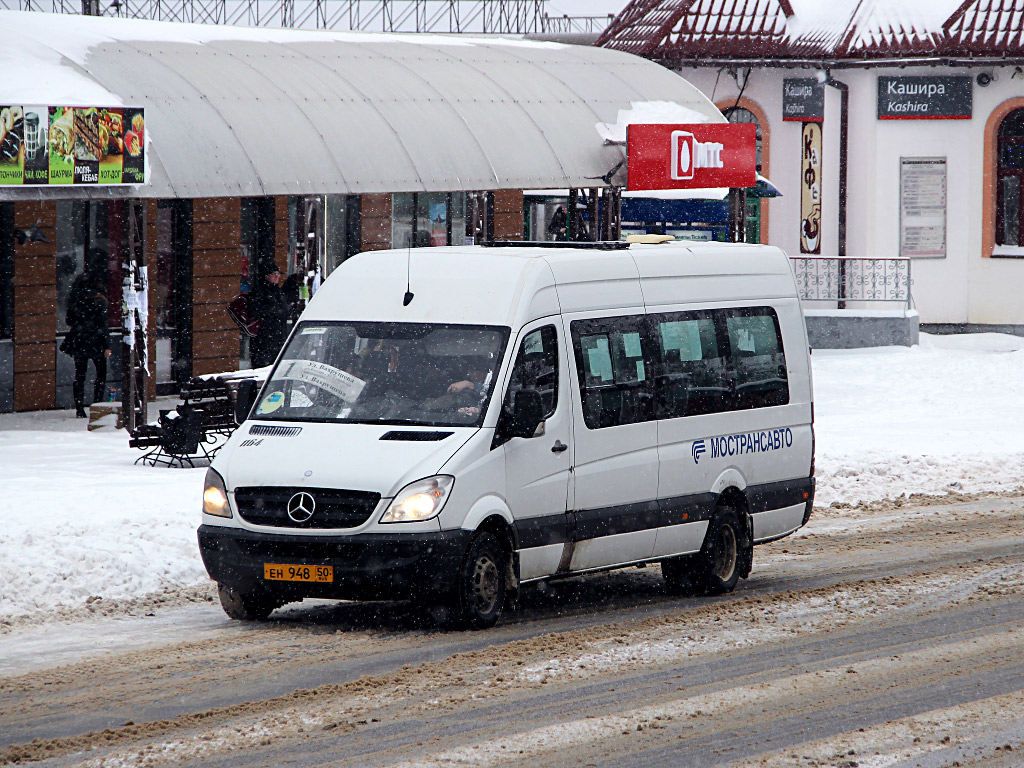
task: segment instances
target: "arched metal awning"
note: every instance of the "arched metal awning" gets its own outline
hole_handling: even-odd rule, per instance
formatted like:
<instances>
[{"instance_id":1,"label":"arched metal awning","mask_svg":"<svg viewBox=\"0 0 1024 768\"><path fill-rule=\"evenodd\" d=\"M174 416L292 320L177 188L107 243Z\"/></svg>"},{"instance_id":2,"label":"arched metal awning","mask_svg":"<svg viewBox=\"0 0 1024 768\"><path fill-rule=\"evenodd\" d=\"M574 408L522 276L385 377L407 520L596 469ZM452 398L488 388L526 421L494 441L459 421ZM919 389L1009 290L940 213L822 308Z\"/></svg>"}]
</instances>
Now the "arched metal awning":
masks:
<instances>
[{"instance_id":1,"label":"arched metal awning","mask_svg":"<svg viewBox=\"0 0 1024 768\"><path fill-rule=\"evenodd\" d=\"M604 49L524 40L424 35L392 35L194 25L0 10L4 44L0 50L0 105L23 104L145 108L147 183L126 194L125 187L0 187L0 200L88 196L197 197L466 190L592 186L622 159L622 147L605 146L594 126L600 122L612 123L633 102L672 101L722 122L721 114L705 96L678 75L638 57Z\"/></svg>"}]
</instances>

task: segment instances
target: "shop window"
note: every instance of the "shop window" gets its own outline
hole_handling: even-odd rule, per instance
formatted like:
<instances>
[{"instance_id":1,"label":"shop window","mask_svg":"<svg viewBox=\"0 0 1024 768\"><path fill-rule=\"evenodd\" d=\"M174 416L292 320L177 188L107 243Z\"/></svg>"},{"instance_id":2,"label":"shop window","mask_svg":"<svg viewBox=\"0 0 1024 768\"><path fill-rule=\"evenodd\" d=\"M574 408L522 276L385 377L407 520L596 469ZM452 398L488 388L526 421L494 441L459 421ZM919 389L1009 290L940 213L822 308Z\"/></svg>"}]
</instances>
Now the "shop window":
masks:
<instances>
[{"instance_id":1,"label":"shop window","mask_svg":"<svg viewBox=\"0 0 1024 768\"><path fill-rule=\"evenodd\" d=\"M1022 179L1024 179L1024 109L1018 109L1009 113L1001 122L998 133L998 163L996 229L996 244L1008 246L1024 246L1024 229L1022 225Z\"/></svg>"},{"instance_id":2,"label":"shop window","mask_svg":"<svg viewBox=\"0 0 1024 768\"><path fill-rule=\"evenodd\" d=\"M124 259L127 241L124 205L123 201L57 201L56 249L57 293L57 333L66 333L68 329L66 321L67 302L75 279L86 272L97 272L107 276L108 322L111 328L119 328L121 320L121 264Z\"/></svg>"},{"instance_id":3,"label":"shop window","mask_svg":"<svg viewBox=\"0 0 1024 768\"><path fill-rule=\"evenodd\" d=\"M14 203L0 203L0 339L10 339L13 334L13 259L14 241L13 237L14 223Z\"/></svg>"},{"instance_id":4,"label":"shop window","mask_svg":"<svg viewBox=\"0 0 1024 768\"><path fill-rule=\"evenodd\" d=\"M450 193L395 193L392 197L392 243L394 248L423 247L450 245L462 245L465 241L466 221L465 194L460 192Z\"/></svg>"}]
</instances>

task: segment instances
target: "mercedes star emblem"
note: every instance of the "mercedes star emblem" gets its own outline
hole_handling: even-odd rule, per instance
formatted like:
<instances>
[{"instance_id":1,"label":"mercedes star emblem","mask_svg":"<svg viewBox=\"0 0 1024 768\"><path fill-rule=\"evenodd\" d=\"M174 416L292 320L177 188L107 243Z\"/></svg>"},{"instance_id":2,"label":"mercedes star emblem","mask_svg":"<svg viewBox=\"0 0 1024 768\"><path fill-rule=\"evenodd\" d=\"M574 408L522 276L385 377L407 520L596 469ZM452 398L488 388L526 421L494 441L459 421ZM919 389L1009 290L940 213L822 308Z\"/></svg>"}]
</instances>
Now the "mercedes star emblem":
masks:
<instances>
[{"instance_id":1,"label":"mercedes star emblem","mask_svg":"<svg viewBox=\"0 0 1024 768\"><path fill-rule=\"evenodd\" d=\"M315 510L315 501L311 494L304 492L300 492L293 495L289 500L287 506L287 514L294 522L301 523L308 521L312 516Z\"/></svg>"}]
</instances>

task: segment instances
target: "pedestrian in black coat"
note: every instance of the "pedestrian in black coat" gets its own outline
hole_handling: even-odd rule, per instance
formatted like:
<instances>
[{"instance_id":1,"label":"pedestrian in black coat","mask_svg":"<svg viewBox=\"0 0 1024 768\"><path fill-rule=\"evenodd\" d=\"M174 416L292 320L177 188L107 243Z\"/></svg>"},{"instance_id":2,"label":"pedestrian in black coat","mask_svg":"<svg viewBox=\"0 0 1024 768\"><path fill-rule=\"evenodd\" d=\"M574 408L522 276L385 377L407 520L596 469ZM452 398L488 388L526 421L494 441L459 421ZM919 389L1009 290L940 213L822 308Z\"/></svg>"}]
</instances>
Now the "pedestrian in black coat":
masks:
<instances>
[{"instance_id":1,"label":"pedestrian in black coat","mask_svg":"<svg viewBox=\"0 0 1024 768\"><path fill-rule=\"evenodd\" d=\"M79 275L74 281L69 297L66 318L69 330L60 349L74 358L75 370L73 394L77 417L86 418L84 398L85 380L89 360L93 362L95 373L93 401L102 401L106 382L107 360L112 353L108 323L108 301L106 295L105 275L96 271Z\"/></svg>"},{"instance_id":2,"label":"pedestrian in black coat","mask_svg":"<svg viewBox=\"0 0 1024 768\"><path fill-rule=\"evenodd\" d=\"M281 273L276 264L271 261L261 265L259 278L248 299L250 316L260 321L258 334L251 340L251 362L253 369L271 365L279 352L287 335L287 328L291 313L291 308L280 285Z\"/></svg>"}]
</instances>

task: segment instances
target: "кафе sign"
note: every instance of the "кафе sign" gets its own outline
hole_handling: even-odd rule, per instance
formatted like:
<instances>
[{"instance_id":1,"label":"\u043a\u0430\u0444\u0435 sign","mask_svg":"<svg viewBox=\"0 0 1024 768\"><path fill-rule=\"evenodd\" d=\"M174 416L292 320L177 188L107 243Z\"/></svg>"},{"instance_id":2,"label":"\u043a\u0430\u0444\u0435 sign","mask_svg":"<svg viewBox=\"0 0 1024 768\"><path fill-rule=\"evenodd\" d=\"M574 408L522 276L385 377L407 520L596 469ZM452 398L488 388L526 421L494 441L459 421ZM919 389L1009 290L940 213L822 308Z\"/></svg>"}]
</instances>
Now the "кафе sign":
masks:
<instances>
[{"instance_id":1,"label":"\u043a\u0430\u0444\u0435 sign","mask_svg":"<svg viewBox=\"0 0 1024 768\"><path fill-rule=\"evenodd\" d=\"M698 188L748 188L756 185L756 126L751 123L706 123L702 124L630 124L627 129L627 190L689 189Z\"/></svg>"},{"instance_id":2,"label":"\u043a\u0430\u0444\u0435 sign","mask_svg":"<svg viewBox=\"0 0 1024 768\"><path fill-rule=\"evenodd\" d=\"M145 184L145 122L143 108L118 107L114 108L10 105L0 107L0 185L32 185Z\"/></svg>"},{"instance_id":3,"label":"\u043a\u0430\u0444\u0435 sign","mask_svg":"<svg viewBox=\"0 0 1024 768\"><path fill-rule=\"evenodd\" d=\"M970 119L972 115L972 80L970 76L879 76L877 90L877 116L879 120L910 119Z\"/></svg>"}]
</instances>

